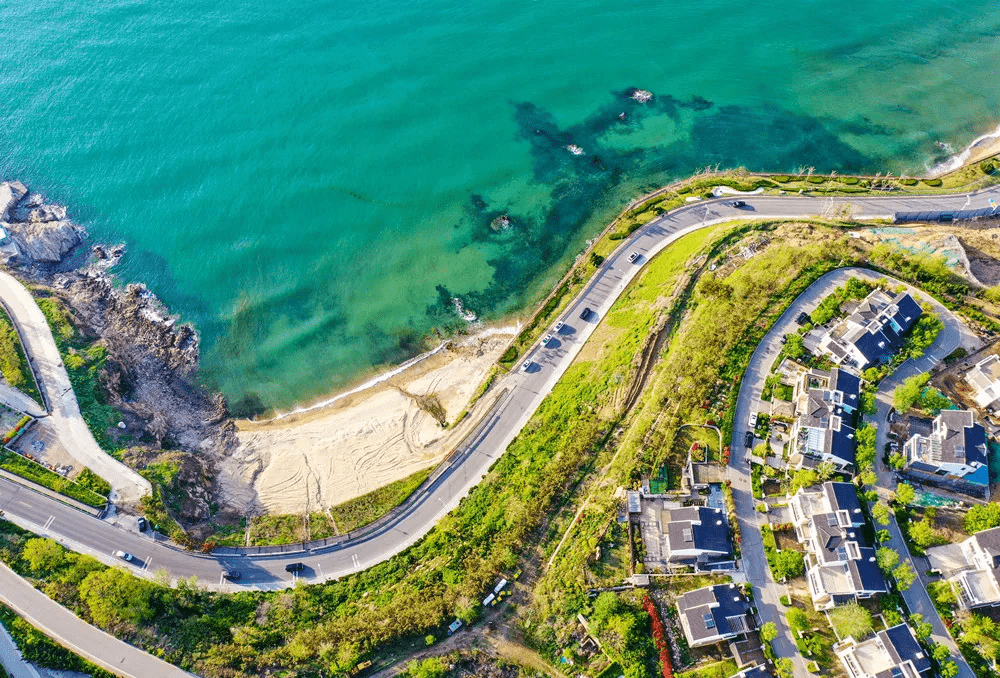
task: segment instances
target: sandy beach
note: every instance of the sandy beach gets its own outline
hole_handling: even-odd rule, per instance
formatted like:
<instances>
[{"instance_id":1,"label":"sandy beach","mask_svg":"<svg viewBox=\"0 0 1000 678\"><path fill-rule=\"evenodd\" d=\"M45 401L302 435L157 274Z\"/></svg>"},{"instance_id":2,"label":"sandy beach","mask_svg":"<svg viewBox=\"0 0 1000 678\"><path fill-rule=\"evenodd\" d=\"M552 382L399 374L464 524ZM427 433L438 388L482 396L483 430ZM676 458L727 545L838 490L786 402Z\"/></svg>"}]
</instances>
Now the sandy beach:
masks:
<instances>
[{"instance_id":1,"label":"sandy beach","mask_svg":"<svg viewBox=\"0 0 1000 678\"><path fill-rule=\"evenodd\" d=\"M239 449L222 463L219 480L228 504L246 512L298 514L339 504L437 463L461 440L476 417L467 417L458 427L453 424L517 331L516 327L493 327L469 336L456 338L402 370L398 368L345 393L263 422L239 421Z\"/></svg>"}]
</instances>

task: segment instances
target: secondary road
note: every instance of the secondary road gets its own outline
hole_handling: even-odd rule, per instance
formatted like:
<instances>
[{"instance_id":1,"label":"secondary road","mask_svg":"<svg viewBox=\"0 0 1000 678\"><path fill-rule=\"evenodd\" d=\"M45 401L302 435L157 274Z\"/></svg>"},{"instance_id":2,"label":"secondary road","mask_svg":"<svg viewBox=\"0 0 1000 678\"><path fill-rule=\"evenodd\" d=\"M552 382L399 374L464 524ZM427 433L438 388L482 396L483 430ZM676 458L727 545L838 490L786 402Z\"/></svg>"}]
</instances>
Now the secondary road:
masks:
<instances>
[{"instance_id":1,"label":"secondary road","mask_svg":"<svg viewBox=\"0 0 1000 678\"><path fill-rule=\"evenodd\" d=\"M780 600L784 588L772 579L765 556L759 527L767 520L755 510L748 463L750 451L742 444L751 412L765 411L770 406L759 400L765 381L780 350L782 337L799 329L795 317L801 312L812 312L825 297L853 276L874 281L885 276L864 269L844 268L823 275L798 297L778 319L755 350L743 378L736 410L728 478L731 482L741 534L742 569L757 590L756 601L762 622L774 622L780 633L773 645L778 656L791 658L796 666L796 675L806 675L804 662L793 641ZM927 370L961 345L971 350L981 343L959 318L931 297L910 286L904 285L914 297L931 304L935 313L943 320L945 326L932 346L921 359L907 361L882 383L878 396L879 414L875 416L879 427L878 451L884 448L885 437L885 419L891 406L892 390L906 377ZM973 678L973 674L946 630L923 585L919 581L902 594L910 613L919 613L934 626L933 640L949 647L958 664L961 678ZM907 551L894 518L890 527L891 540L886 544L908 559ZM880 488L887 480L895 483L880 472ZM889 277L893 285L905 284Z\"/></svg>"},{"instance_id":2,"label":"secondary road","mask_svg":"<svg viewBox=\"0 0 1000 678\"><path fill-rule=\"evenodd\" d=\"M191 678L191 674L146 653L90 625L34 588L5 565L0 563L0 600L50 637L77 654L113 673L132 678Z\"/></svg>"},{"instance_id":3,"label":"secondary road","mask_svg":"<svg viewBox=\"0 0 1000 678\"><path fill-rule=\"evenodd\" d=\"M186 552L151 540L148 536L82 515L58 502L0 481L0 508L12 522L58 540L74 550L91 553L109 563L116 562L111 554L117 547L139 556L139 566L128 566L142 576L163 569L174 578L196 576L204 586L224 590L252 587L270 589L290 586L296 577L285 572L284 565L298 561L307 566L300 576L310 582L318 582L360 571L399 553L425 534L475 486L508 446L571 363L597 324L646 262L675 240L697 229L737 219L775 219L808 218L850 210L854 217L891 219L897 211L958 210L970 202L974 207L985 206L989 198L1000 199L1000 186L970 196L904 196L825 198L802 196L744 196L745 208L732 208L729 198L693 203L664 214L636 231L609 257L560 318L566 324L547 347L536 345L523 357L533 363L528 371L517 370L501 382L504 395L455 462L409 505L406 513L372 531L339 543L305 551L260 555L250 552L208 555ZM11 313L17 318L39 311L27 298ZM237 584L221 581L224 569L239 569L244 576ZM9 288L0 277L0 296L5 299ZM586 322L579 317L584 307L594 311ZM634 263L627 261L632 251L640 255ZM84 428L81 439L92 440ZM47 370L56 365L49 356ZM35 346L29 342L28 351L34 354ZM77 440L74 433L65 440Z\"/></svg>"},{"instance_id":4,"label":"secondary road","mask_svg":"<svg viewBox=\"0 0 1000 678\"><path fill-rule=\"evenodd\" d=\"M70 381L46 318L30 293L21 283L6 272L0 271L0 299L16 326L40 388L46 396L52 425L67 451L83 465L107 480L112 485L112 499L128 503L137 501L151 490L150 483L136 472L108 455L101 449L84 421Z\"/></svg>"}]
</instances>

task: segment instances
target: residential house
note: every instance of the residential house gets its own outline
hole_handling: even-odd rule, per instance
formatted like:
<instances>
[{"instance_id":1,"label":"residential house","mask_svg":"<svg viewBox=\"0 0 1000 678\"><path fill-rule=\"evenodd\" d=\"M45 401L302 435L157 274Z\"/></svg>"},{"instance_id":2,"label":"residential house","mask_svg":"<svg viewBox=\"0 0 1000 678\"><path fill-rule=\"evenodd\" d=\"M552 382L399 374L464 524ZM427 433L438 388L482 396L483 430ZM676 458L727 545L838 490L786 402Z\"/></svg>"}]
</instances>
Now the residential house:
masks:
<instances>
[{"instance_id":1,"label":"residential house","mask_svg":"<svg viewBox=\"0 0 1000 678\"><path fill-rule=\"evenodd\" d=\"M939 571L952 584L960 608L967 609L996 606L1000 605L1000 527L979 532L959 543L930 548L927 552L931 567Z\"/></svg>"},{"instance_id":2,"label":"residential house","mask_svg":"<svg viewBox=\"0 0 1000 678\"><path fill-rule=\"evenodd\" d=\"M797 467L814 467L824 461L832 462L838 469L845 470L853 468L856 456L855 419L860 403L860 378L844 369L835 368L829 371L812 369L802 373L796 381L793 391L793 400L796 418L791 431L789 463Z\"/></svg>"},{"instance_id":3,"label":"residential house","mask_svg":"<svg viewBox=\"0 0 1000 678\"><path fill-rule=\"evenodd\" d=\"M818 488L801 488L788 502L797 538L806 549L805 565L806 576L814 606L818 610L828 609L847 602L870 597L887 591L886 583L876 560L875 551L865 538L863 532L865 521L855 487L851 483L826 482Z\"/></svg>"},{"instance_id":4,"label":"residential house","mask_svg":"<svg viewBox=\"0 0 1000 678\"><path fill-rule=\"evenodd\" d=\"M773 678L773 673L763 664L758 664L758 665L744 669L735 674L732 678Z\"/></svg>"},{"instance_id":5,"label":"residential house","mask_svg":"<svg viewBox=\"0 0 1000 678\"><path fill-rule=\"evenodd\" d=\"M850 637L833 648L851 678L929 678L932 674L932 665L930 659L917 641L912 629L905 622L876 633L871 639L859 642Z\"/></svg>"},{"instance_id":6,"label":"residential house","mask_svg":"<svg viewBox=\"0 0 1000 678\"><path fill-rule=\"evenodd\" d=\"M988 453L985 428L976 422L972 410L944 410L934 419L929 431L911 429L911 436L904 444L902 453L907 465L903 472L919 482L984 500L989 499L989 484Z\"/></svg>"},{"instance_id":7,"label":"residential house","mask_svg":"<svg viewBox=\"0 0 1000 678\"><path fill-rule=\"evenodd\" d=\"M679 597L676 604L681 624L690 647L700 647L735 638L746 634L755 627L750 604L739 588L733 583L705 587L688 592Z\"/></svg>"},{"instance_id":8,"label":"residential house","mask_svg":"<svg viewBox=\"0 0 1000 678\"><path fill-rule=\"evenodd\" d=\"M973 399L978 407L985 410L994 411L998 409L1000 398L1000 356L993 354L982 360L966 373L965 380L973 391Z\"/></svg>"},{"instance_id":9,"label":"residential house","mask_svg":"<svg viewBox=\"0 0 1000 678\"><path fill-rule=\"evenodd\" d=\"M908 293L901 293L893 297L877 288L865 298L851 314L837 323L820 338L819 349L828 355L836 364L854 367L860 371L878 362L889 360L902 346L904 335L916 322L922 314L922 309Z\"/></svg>"},{"instance_id":10,"label":"residential house","mask_svg":"<svg viewBox=\"0 0 1000 678\"><path fill-rule=\"evenodd\" d=\"M661 510L659 525L661 537L661 553L664 560L672 564L705 565L715 562L732 559L733 553L729 537L729 529L725 514L721 509L715 508L691 506L687 507Z\"/></svg>"}]
</instances>

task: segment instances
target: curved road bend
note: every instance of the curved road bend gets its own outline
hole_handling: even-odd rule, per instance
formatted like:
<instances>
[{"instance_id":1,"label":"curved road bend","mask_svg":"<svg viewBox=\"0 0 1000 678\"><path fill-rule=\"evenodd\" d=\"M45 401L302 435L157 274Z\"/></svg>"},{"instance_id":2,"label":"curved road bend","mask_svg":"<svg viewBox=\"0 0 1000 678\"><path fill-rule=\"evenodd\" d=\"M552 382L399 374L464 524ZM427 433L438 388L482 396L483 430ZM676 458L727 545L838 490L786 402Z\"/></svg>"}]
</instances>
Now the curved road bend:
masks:
<instances>
[{"instance_id":1,"label":"curved road bend","mask_svg":"<svg viewBox=\"0 0 1000 678\"><path fill-rule=\"evenodd\" d=\"M49 421L68 452L83 465L107 480L112 485L112 499L128 503L135 502L151 491L150 483L135 471L106 454L94 439L82 416L80 409L51 331L44 315L27 289L16 279L4 271L0 271L0 298L15 324L40 387L47 396L50 409Z\"/></svg>"},{"instance_id":2,"label":"curved road bend","mask_svg":"<svg viewBox=\"0 0 1000 678\"><path fill-rule=\"evenodd\" d=\"M12 609L55 641L95 664L113 673L130 678L189 678L193 675L130 645L92 626L34 588L5 565L0 562L0 601Z\"/></svg>"},{"instance_id":3,"label":"curved road bend","mask_svg":"<svg viewBox=\"0 0 1000 678\"><path fill-rule=\"evenodd\" d=\"M885 419L891 406L893 388L907 376L927 370L958 347L974 348L982 343L959 318L927 294L895 279L865 269L845 268L826 273L802 293L778 319L755 350L742 381L735 417L731 462L728 472L736 505L742 540L742 569L758 591L756 600L762 622L774 621L780 633L774 644L778 656L791 658L796 666L795 675L806 675L805 664L794 643L779 600L785 587L773 581L767 564L760 534L760 525L767 521L755 509L748 464L749 451L741 444L751 411L762 411L765 406L760 396L771 367L781 348L781 337L798 329L794 319L801 311L812 312L829 293L853 276L873 280L885 277L931 304L945 325L934 344L921 359L906 362L882 383L878 396L879 412L876 418L879 428L877 449L882 450L885 440ZM959 678L975 678L973 673L945 628L922 583L918 581L902 595L911 613L919 613L934 626L932 640L949 647L959 667ZM886 544L908 560L908 553L894 518L890 526L891 540ZM883 488L889 474L879 472L879 486Z\"/></svg>"},{"instance_id":4,"label":"curved road bend","mask_svg":"<svg viewBox=\"0 0 1000 678\"><path fill-rule=\"evenodd\" d=\"M111 552L119 548L137 555L137 565L125 565L143 576L164 569L174 578L196 576L207 588L233 590L248 587L275 589L290 586L296 577L285 572L284 565L299 560L307 567L300 575L309 582L318 582L360 571L399 553L429 531L487 473L570 364L599 321L650 258L682 236L700 228L737 219L817 217L850 206L856 218L891 218L896 211L958 210L971 202L973 207L985 205L988 198L1000 199L1000 186L971 195L820 198L801 196L743 196L747 206L741 210L728 205L731 197L689 204L662 215L639 229L613 252L560 318L567 324L548 347L535 346L523 357L533 362L529 371L516 371L505 378L502 386L508 389L478 441L469 448L460 463L454 464L441 475L430 492L396 520L354 540L304 552L262 555L206 555L183 551L152 541L150 537L90 518L53 500L7 482L0 481L0 508L11 522L57 540L75 550L92 554L109 563L116 563ZM12 310L17 323L24 315L41 314L29 297ZM239 583L224 582L221 577L225 569L238 569L243 575ZM578 317L585 306L594 312L587 322ZM45 368L65 372L47 357ZM632 251L641 255L634 264L626 260ZM0 294L6 295L8 285L0 287ZM81 438L92 440L84 428Z\"/></svg>"}]
</instances>

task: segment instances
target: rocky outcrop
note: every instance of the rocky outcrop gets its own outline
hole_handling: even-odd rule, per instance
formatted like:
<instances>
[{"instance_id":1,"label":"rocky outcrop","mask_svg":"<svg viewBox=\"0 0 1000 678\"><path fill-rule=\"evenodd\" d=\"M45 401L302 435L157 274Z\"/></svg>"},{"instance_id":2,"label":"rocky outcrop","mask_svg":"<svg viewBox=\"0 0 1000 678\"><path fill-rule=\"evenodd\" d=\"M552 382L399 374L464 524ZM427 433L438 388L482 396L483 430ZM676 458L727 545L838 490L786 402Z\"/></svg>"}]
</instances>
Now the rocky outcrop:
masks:
<instances>
[{"instance_id":1,"label":"rocky outcrop","mask_svg":"<svg viewBox=\"0 0 1000 678\"><path fill-rule=\"evenodd\" d=\"M83 267L74 266L85 257L74 257L72 268L66 260L82 242L86 232L68 218L66 207L46 203L43 197L16 182L0 184L0 223L12 239L0 245L0 253L6 253L6 261L18 274L62 300L71 312L73 323L84 335L98 341L108 355L97 375L104 401L121 412L122 422L107 433L128 449L123 454L128 465L140 470L151 463L166 463L182 469L170 487L162 489L171 495L172 515L196 536L213 513L213 504L218 504L215 463L237 446L235 427L229 418L224 397L203 387L198 381L199 338L192 325L179 323L152 292L141 284L120 285L109 271L125 254L124 246L94 245Z\"/></svg>"},{"instance_id":2,"label":"rocky outcrop","mask_svg":"<svg viewBox=\"0 0 1000 678\"><path fill-rule=\"evenodd\" d=\"M38 264L50 265L60 263L66 255L81 243L84 233L83 229L66 218L66 207L46 204L39 194L29 194L27 188L19 182L0 183L0 227L4 228L16 246L16 253L8 251L8 259L13 258L16 263L26 266Z\"/></svg>"}]
</instances>

